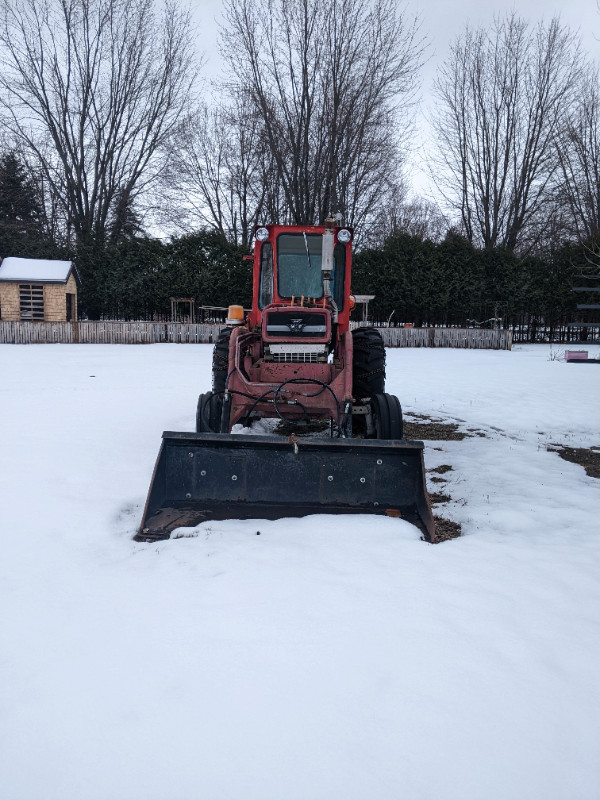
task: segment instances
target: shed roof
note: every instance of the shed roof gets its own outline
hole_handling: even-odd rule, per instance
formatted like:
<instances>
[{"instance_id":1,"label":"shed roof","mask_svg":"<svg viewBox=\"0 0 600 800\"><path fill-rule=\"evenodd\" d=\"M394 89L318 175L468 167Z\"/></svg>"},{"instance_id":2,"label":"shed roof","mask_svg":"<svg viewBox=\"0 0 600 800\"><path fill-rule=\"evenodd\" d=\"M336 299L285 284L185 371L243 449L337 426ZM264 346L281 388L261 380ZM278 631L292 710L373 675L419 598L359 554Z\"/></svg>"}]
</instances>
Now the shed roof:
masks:
<instances>
[{"instance_id":1,"label":"shed roof","mask_svg":"<svg viewBox=\"0 0 600 800\"><path fill-rule=\"evenodd\" d=\"M28 281L66 283L72 270L78 282L79 278L72 261L51 260L10 257L5 257L0 264L0 281Z\"/></svg>"}]
</instances>

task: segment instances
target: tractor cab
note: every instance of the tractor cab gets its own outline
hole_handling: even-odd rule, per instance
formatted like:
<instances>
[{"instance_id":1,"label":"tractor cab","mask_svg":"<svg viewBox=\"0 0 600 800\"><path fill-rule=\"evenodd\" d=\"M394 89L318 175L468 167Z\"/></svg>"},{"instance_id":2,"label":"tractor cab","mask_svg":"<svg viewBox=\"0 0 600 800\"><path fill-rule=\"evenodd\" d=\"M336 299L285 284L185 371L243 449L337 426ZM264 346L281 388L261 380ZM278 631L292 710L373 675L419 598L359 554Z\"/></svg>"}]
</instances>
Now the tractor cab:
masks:
<instances>
[{"instance_id":1,"label":"tractor cab","mask_svg":"<svg viewBox=\"0 0 600 800\"><path fill-rule=\"evenodd\" d=\"M263 311L270 306L326 309L334 315L341 334L349 329L352 229L329 226L288 226L268 225L256 227L255 236L253 283L253 302L249 322L250 326L261 326Z\"/></svg>"}]
</instances>

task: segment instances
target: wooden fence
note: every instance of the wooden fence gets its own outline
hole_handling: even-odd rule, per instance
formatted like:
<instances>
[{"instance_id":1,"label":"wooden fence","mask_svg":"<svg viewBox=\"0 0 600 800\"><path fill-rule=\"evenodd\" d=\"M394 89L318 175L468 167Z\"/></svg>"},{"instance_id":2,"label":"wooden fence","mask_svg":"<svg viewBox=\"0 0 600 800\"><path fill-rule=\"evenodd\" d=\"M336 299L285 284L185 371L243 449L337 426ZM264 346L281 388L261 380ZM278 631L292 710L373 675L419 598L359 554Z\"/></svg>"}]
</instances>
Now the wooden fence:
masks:
<instances>
[{"instance_id":1,"label":"wooden fence","mask_svg":"<svg viewBox=\"0 0 600 800\"><path fill-rule=\"evenodd\" d=\"M62 343L117 344L186 343L210 343L215 340L222 325L216 324L197 324L142 322L96 322L52 323L23 321L19 322L0 321L0 343L17 344ZM386 347L442 347L484 349L512 349L512 332L505 330L442 328L385 328L379 328Z\"/></svg>"},{"instance_id":2,"label":"wooden fence","mask_svg":"<svg viewBox=\"0 0 600 800\"><path fill-rule=\"evenodd\" d=\"M71 323L67 322L57 323L33 322L0 322L0 343L26 344L39 343L133 344L172 343L211 343L222 326L213 324L194 324L174 323L85 321Z\"/></svg>"},{"instance_id":3,"label":"wooden fence","mask_svg":"<svg viewBox=\"0 0 600 800\"><path fill-rule=\"evenodd\" d=\"M510 350L512 346L512 332L507 330L472 329L467 328L378 328L387 347L433 347L483 349L499 349Z\"/></svg>"}]
</instances>

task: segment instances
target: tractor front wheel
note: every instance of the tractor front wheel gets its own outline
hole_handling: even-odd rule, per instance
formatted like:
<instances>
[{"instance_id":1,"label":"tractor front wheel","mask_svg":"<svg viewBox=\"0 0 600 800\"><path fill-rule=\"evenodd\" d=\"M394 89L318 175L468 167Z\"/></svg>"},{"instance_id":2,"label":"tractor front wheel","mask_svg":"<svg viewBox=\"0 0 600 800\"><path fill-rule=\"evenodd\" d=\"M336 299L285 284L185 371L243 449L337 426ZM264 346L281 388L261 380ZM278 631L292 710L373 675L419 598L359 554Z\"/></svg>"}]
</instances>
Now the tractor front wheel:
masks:
<instances>
[{"instance_id":1,"label":"tractor front wheel","mask_svg":"<svg viewBox=\"0 0 600 800\"><path fill-rule=\"evenodd\" d=\"M221 428L221 419L223 402L221 396L210 392L199 395L197 407L196 420L196 432L201 433L219 433Z\"/></svg>"},{"instance_id":2,"label":"tractor front wheel","mask_svg":"<svg viewBox=\"0 0 600 800\"><path fill-rule=\"evenodd\" d=\"M392 439L399 440L403 439L403 423L401 406L398 398L394 395L383 393L374 395L371 400L371 409L375 430L375 438L380 439Z\"/></svg>"}]
</instances>

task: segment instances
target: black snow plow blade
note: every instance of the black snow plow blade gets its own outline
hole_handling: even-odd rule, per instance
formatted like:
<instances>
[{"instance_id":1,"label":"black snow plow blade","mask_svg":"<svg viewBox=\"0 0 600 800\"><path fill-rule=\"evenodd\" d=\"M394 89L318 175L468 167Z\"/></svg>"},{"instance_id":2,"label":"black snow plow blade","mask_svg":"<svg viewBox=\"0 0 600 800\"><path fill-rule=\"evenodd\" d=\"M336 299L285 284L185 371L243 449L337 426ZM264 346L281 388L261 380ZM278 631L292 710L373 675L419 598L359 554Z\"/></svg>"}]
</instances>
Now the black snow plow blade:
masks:
<instances>
[{"instance_id":1,"label":"black snow plow blade","mask_svg":"<svg viewBox=\"0 0 600 800\"><path fill-rule=\"evenodd\" d=\"M426 492L422 442L391 440L281 438L246 435L165 432L150 488L142 522L135 539L149 542L168 538L173 530L180 527L192 527L211 519L275 519L323 513L365 513L400 517L419 526L428 542L434 539L434 523Z\"/></svg>"}]
</instances>

